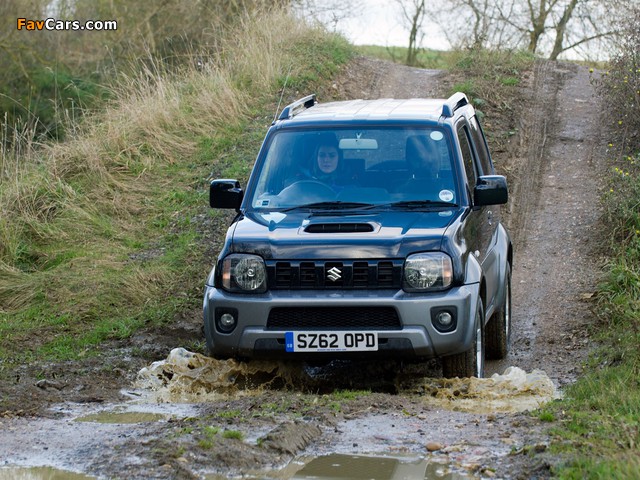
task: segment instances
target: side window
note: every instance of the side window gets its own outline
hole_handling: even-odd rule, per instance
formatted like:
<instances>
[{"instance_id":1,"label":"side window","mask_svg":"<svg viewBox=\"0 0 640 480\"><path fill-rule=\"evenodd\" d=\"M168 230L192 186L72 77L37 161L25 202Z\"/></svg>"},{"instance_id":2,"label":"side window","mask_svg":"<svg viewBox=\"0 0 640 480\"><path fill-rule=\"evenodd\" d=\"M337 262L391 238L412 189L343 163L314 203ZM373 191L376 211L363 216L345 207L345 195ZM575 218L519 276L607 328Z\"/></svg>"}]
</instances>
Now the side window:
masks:
<instances>
[{"instance_id":1,"label":"side window","mask_svg":"<svg viewBox=\"0 0 640 480\"><path fill-rule=\"evenodd\" d=\"M470 129L473 140L480 163L480 167L482 170L481 175L490 175L494 174L494 170L491 161L482 129L475 115L469 120Z\"/></svg>"},{"instance_id":2,"label":"side window","mask_svg":"<svg viewBox=\"0 0 640 480\"><path fill-rule=\"evenodd\" d=\"M476 172L474 165L473 157L469 141L467 128L463 125L460 125L457 130L457 134L462 154L464 166L470 190L473 191L476 185Z\"/></svg>"}]
</instances>

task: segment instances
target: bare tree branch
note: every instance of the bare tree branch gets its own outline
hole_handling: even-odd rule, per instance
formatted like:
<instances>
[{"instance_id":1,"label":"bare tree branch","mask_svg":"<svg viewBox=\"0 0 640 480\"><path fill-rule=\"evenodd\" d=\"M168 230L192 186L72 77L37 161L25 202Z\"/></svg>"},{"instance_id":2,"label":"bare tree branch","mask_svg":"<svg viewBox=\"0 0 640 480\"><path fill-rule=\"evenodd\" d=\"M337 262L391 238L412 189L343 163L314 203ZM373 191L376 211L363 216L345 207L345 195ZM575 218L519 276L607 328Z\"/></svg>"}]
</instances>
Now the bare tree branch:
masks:
<instances>
[{"instance_id":1,"label":"bare tree branch","mask_svg":"<svg viewBox=\"0 0 640 480\"><path fill-rule=\"evenodd\" d=\"M415 65L417 61L417 55L423 34L422 33L422 27L425 16L425 0L411 0L410 2L406 0L395 0L402 10L403 18L409 29L409 42L406 60L406 65Z\"/></svg>"}]
</instances>

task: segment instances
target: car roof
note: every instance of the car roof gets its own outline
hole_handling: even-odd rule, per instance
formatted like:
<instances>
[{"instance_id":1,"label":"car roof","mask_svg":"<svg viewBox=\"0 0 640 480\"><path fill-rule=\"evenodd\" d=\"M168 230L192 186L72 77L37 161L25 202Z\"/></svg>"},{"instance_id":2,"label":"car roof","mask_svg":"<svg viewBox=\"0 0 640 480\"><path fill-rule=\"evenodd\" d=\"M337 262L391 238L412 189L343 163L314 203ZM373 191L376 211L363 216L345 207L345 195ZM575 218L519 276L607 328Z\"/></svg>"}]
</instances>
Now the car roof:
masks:
<instances>
[{"instance_id":1,"label":"car roof","mask_svg":"<svg viewBox=\"0 0 640 480\"><path fill-rule=\"evenodd\" d=\"M443 104L447 101L443 99L425 99L421 98L403 99L395 99L388 98L372 100L356 100L322 103L316 103L309 107L301 110L288 118L284 118L285 123L289 126L307 124L329 124L359 122L372 122L402 120L410 120L429 121L437 123L442 115Z\"/></svg>"}]
</instances>

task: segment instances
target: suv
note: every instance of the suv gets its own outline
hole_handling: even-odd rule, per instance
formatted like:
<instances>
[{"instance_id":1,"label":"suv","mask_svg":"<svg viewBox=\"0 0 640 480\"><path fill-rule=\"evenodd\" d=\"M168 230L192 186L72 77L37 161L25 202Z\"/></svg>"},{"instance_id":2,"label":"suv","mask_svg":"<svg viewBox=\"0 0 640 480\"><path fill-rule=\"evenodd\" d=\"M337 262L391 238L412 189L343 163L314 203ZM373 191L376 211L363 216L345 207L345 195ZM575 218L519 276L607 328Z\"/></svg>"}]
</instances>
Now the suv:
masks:
<instances>
[{"instance_id":1,"label":"suv","mask_svg":"<svg viewBox=\"0 0 640 480\"><path fill-rule=\"evenodd\" d=\"M237 209L216 264L207 279L204 297L204 327L209 355L220 357L273 357L306 360L325 360L346 356L441 359L444 377L483 376L485 358L504 358L510 343L512 243L500 220L500 205L508 201L506 177L495 175L487 143L475 112L464 93L456 93L448 99L360 100L319 104L313 94L288 105L269 129L260 150L245 193L237 180L217 179L210 184L210 207Z\"/></svg>"}]
</instances>

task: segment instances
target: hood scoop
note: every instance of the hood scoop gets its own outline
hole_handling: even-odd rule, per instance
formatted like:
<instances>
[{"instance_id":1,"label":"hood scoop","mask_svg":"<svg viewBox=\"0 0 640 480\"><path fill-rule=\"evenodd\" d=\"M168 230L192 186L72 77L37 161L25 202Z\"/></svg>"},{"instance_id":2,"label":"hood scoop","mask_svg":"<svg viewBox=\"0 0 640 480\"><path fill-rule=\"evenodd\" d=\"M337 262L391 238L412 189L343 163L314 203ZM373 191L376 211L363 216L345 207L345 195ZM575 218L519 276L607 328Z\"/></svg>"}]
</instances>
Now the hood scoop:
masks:
<instances>
[{"instance_id":1,"label":"hood scoop","mask_svg":"<svg viewBox=\"0 0 640 480\"><path fill-rule=\"evenodd\" d=\"M313 223L306 226L304 230L307 233L369 233L374 231L374 226L369 223Z\"/></svg>"}]
</instances>

